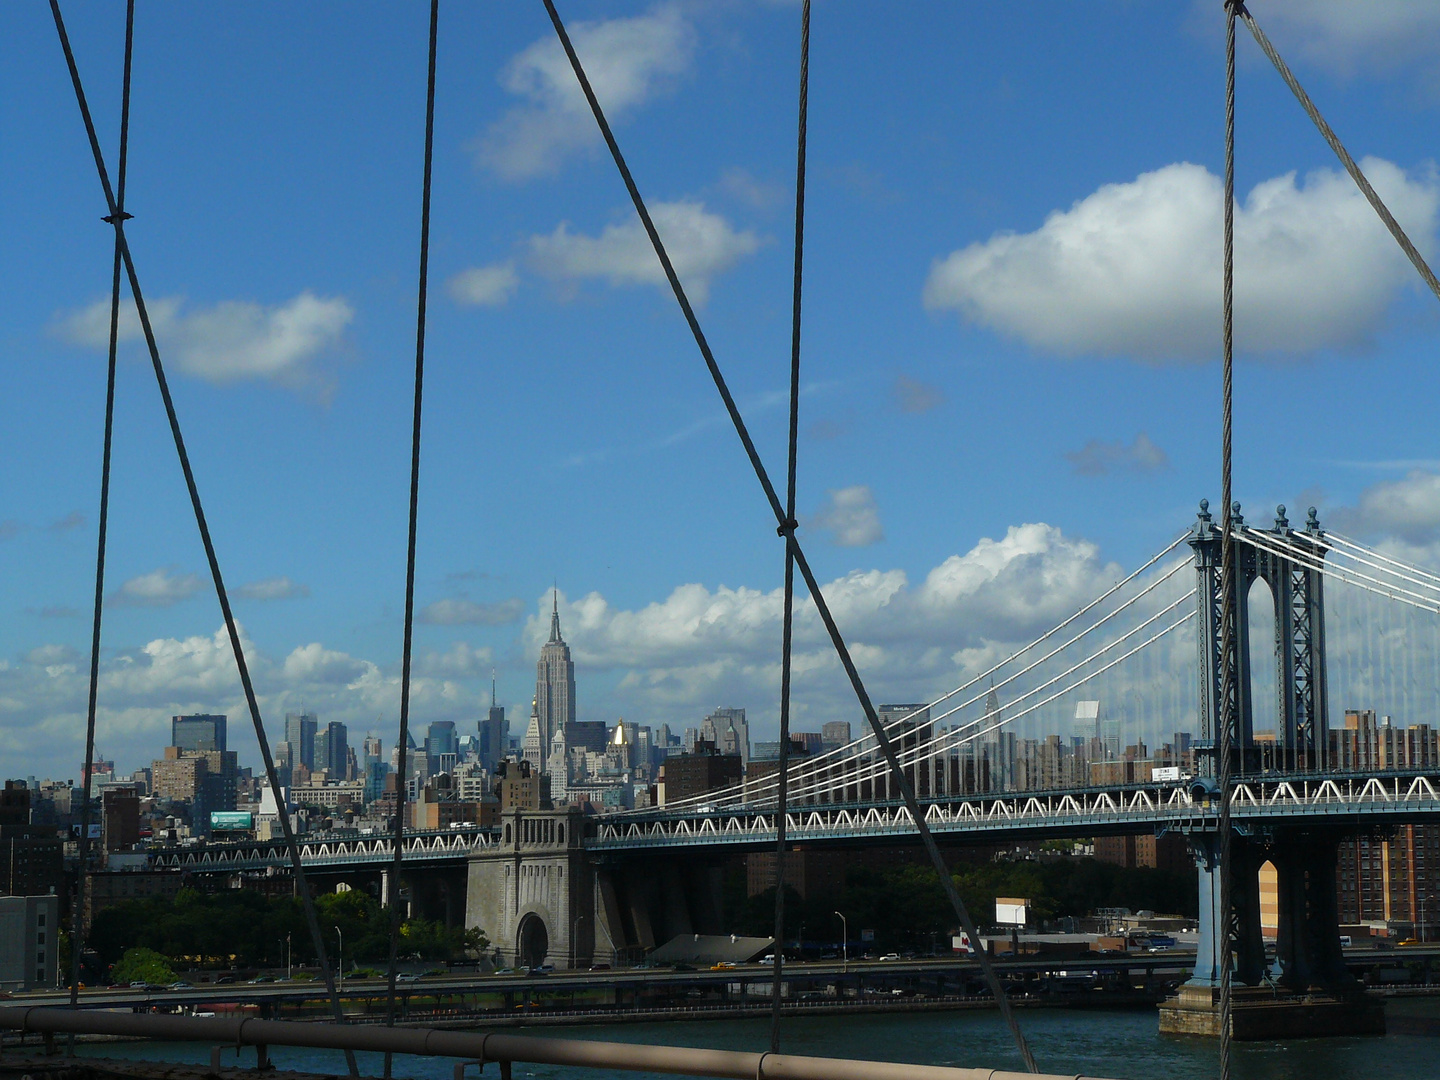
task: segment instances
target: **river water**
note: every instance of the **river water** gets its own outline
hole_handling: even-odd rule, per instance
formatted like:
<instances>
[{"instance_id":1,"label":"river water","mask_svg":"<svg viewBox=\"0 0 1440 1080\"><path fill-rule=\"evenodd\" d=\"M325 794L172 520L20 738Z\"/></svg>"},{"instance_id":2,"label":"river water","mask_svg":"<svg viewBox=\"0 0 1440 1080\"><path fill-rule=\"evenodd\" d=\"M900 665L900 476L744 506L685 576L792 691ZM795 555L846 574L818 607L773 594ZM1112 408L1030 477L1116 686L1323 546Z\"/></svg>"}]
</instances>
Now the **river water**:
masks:
<instances>
[{"instance_id":1,"label":"river water","mask_svg":"<svg viewBox=\"0 0 1440 1080\"><path fill-rule=\"evenodd\" d=\"M1024 1009L1017 1014L1042 1072L1131 1080L1211 1080L1219 1074L1215 1041L1158 1035L1155 1012ZM807 1055L862 1058L1023 1070L998 1014L988 1011L786 1018L781 1052ZM1440 1036L1408 1033L1429 1026L1440 1032L1440 999L1390 1001L1387 1013L1403 1031L1378 1038L1314 1039L1262 1044L1236 1044L1235 1080L1431 1080L1440 1077ZM641 1042L754 1051L768 1049L768 1023L759 1019L579 1027L536 1027L523 1029L526 1034L623 1042ZM82 1046L82 1052L96 1056L209 1064L209 1048L196 1045L123 1043ZM276 1047L270 1052L278 1068L317 1073L344 1074L343 1055L333 1052ZM540 1080L619 1080L643 1074L516 1064L513 1075ZM452 1080L453 1063L450 1059L396 1058L395 1075L420 1080ZM381 1076L379 1055L359 1055L362 1075ZM222 1063L254 1066L254 1051L248 1047L237 1061L231 1049Z\"/></svg>"}]
</instances>

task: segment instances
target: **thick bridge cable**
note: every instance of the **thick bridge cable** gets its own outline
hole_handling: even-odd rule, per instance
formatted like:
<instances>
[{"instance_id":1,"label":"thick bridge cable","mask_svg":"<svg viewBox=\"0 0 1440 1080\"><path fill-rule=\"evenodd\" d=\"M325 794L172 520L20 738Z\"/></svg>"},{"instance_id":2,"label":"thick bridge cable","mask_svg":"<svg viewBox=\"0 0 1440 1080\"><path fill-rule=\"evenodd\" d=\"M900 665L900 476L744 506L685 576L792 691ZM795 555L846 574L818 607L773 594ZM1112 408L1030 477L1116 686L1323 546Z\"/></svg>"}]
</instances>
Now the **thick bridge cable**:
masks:
<instances>
[{"instance_id":1,"label":"thick bridge cable","mask_svg":"<svg viewBox=\"0 0 1440 1080\"><path fill-rule=\"evenodd\" d=\"M797 528L796 506L803 260L803 247L808 98L808 64L810 33L811 0L803 0L801 16L801 48L798 105L797 151L793 265L792 318L786 519L779 532L783 536ZM788 768L794 585L794 557L787 543L785 555L782 642L782 663L777 774L779 811L776 818L775 915L772 984L771 1053L780 1053L781 997L783 974L787 775Z\"/></svg>"},{"instance_id":2,"label":"thick bridge cable","mask_svg":"<svg viewBox=\"0 0 1440 1080\"><path fill-rule=\"evenodd\" d=\"M641 195L553 1L542 1L663 269L761 487L798 568L870 726L892 770L944 890L960 922L972 942L979 942L979 935L919 807L918 801L867 691L797 537L761 459L662 240ZM1006 993L989 958L983 949L976 951L988 984L1028 1071L1039 1071L1011 1009Z\"/></svg>"},{"instance_id":3,"label":"thick bridge cable","mask_svg":"<svg viewBox=\"0 0 1440 1080\"><path fill-rule=\"evenodd\" d=\"M390 908L386 1024L394 1027L397 1003L396 985L400 920L400 899L403 850L406 783L406 753L408 741L419 482L421 446L424 354L427 308L429 231L431 202L434 114L439 0L431 0L428 45L428 64L417 304L416 352L415 357L406 580L399 729L397 747L396 801L393 861L388 899ZM391 1076L392 1058L387 1052L384 1064L384 1076Z\"/></svg>"},{"instance_id":4,"label":"thick bridge cable","mask_svg":"<svg viewBox=\"0 0 1440 1080\"><path fill-rule=\"evenodd\" d=\"M1220 1080L1231 1080L1232 973L1235 937L1233 931L1231 813L1232 727L1236 719L1235 609L1236 590L1232 517L1233 290L1235 62L1235 19L1245 9L1242 0L1226 0L1225 168L1224 185L1222 302L1222 495L1220 668L1218 749L1220 918L1219 1055Z\"/></svg>"},{"instance_id":5,"label":"thick bridge cable","mask_svg":"<svg viewBox=\"0 0 1440 1080\"><path fill-rule=\"evenodd\" d=\"M1440 300L1440 281L1373 188L1365 176L1254 18L1242 3L1236 2L1234 11L1245 23L1260 48L1272 63L1318 130L1389 231L1436 297Z\"/></svg>"},{"instance_id":6,"label":"thick bridge cable","mask_svg":"<svg viewBox=\"0 0 1440 1080\"><path fill-rule=\"evenodd\" d=\"M120 224L130 216L124 209L128 154L128 132L133 48L134 0L127 0L115 209L115 214L105 219L116 231L113 256L112 283L98 530L84 765L82 780L81 829L78 844L78 868L71 931L72 945L69 1007L78 1008L85 926L84 919L91 817L92 771L94 757L107 535L122 263Z\"/></svg>"},{"instance_id":7,"label":"thick bridge cable","mask_svg":"<svg viewBox=\"0 0 1440 1080\"><path fill-rule=\"evenodd\" d=\"M192 469L131 252L124 231L123 223L58 1L49 2L110 215L142 329L163 402L237 666L271 790L276 797L278 813L292 867L321 970L334 1019L342 1024L344 1019L299 850L284 802L253 684ZM347 1063L351 1076L359 1076L353 1051L346 1050Z\"/></svg>"}]
</instances>

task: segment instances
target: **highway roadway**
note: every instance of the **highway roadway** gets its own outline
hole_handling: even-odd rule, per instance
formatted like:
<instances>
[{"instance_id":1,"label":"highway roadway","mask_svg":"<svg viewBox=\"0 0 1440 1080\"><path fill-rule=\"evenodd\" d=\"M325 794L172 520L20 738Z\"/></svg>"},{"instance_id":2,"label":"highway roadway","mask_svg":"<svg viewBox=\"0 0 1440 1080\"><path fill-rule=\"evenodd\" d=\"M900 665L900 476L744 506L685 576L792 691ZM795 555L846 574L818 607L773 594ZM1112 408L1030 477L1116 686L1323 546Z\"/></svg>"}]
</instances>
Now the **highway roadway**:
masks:
<instances>
[{"instance_id":1,"label":"highway roadway","mask_svg":"<svg viewBox=\"0 0 1440 1080\"><path fill-rule=\"evenodd\" d=\"M747 964L721 969L620 968L612 970L559 970L543 975L454 974L427 976L398 984L397 991L405 998L507 993L521 994L569 992L603 989L655 989L674 986L711 987L734 982L761 982L771 978L770 965ZM181 989L86 988L79 997L82 1008L149 1007L194 1007L219 1003L253 1004L274 1003L296 1004L324 997L323 983L314 979L280 981L225 984L204 983ZM942 976L980 979L979 962L962 956L884 961L865 960L786 963L785 978L800 981L820 981L845 976L863 981ZM1174 949L1156 952L1108 953L998 961L997 968L1006 977L1100 970L1182 974L1194 966L1195 950ZM1353 965L1391 966L1403 961L1440 958L1439 944L1395 949L1347 948L1346 961ZM343 997L348 1000L372 1000L387 995L385 978L344 979ZM7 1005L53 1005L67 997L67 989L12 994Z\"/></svg>"}]
</instances>

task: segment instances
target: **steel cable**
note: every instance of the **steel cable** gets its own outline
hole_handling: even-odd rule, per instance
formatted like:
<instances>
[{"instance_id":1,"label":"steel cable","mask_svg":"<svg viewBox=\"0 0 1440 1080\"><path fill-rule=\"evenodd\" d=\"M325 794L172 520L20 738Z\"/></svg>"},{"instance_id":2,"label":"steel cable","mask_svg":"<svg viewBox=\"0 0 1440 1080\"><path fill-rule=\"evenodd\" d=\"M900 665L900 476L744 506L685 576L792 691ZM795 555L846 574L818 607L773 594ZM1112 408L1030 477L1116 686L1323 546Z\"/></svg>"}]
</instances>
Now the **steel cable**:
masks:
<instances>
[{"instance_id":1,"label":"steel cable","mask_svg":"<svg viewBox=\"0 0 1440 1080\"><path fill-rule=\"evenodd\" d=\"M164 369L118 207L58 0L49 2L110 215L115 221L116 237L176 449L250 713L269 784L277 802L277 810L296 883L321 970L334 1019L342 1024L344 1019L304 869L281 791L274 763L236 621L233 614ZM359 1076L353 1052L346 1050L347 1065L351 1076Z\"/></svg>"},{"instance_id":2,"label":"steel cable","mask_svg":"<svg viewBox=\"0 0 1440 1080\"><path fill-rule=\"evenodd\" d=\"M1220 1080L1231 1080L1232 967L1234 962L1231 845L1231 815L1232 725L1235 720L1235 664L1232 655L1235 639L1235 583L1232 525L1233 281L1235 65L1235 22L1238 11L1243 11L1241 0L1226 0L1225 166L1224 191L1222 330L1222 465L1221 610L1220 643L1221 663L1218 746L1219 820L1219 870L1221 897L1219 1011L1220 1015L1219 1048Z\"/></svg>"},{"instance_id":3,"label":"steel cable","mask_svg":"<svg viewBox=\"0 0 1440 1080\"><path fill-rule=\"evenodd\" d=\"M664 244L636 184L553 1L542 1L642 223L766 498L798 568L880 748L895 775L904 800L916 822L917 829L949 901L971 941L979 941L978 934L930 830L920 812L917 798L900 764L818 582L793 529L786 528L788 518L696 316ZM989 957L982 949L977 952L985 976L1028 1071L1039 1071Z\"/></svg>"},{"instance_id":4,"label":"steel cable","mask_svg":"<svg viewBox=\"0 0 1440 1080\"><path fill-rule=\"evenodd\" d=\"M811 0L803 0L801 16L801 48L799 81L794 252L793 257L792 318L786 519L780 530L782 536L795 529L799 409L805 174L807 141L808 81ZM788 769L794 581L794 558L788 543L785 550L780 716L779 720L778 801L775 878L775 938L772 982L771 1053L780 1053L781 997L783 969L787 778Z\"/></svg>"},{"instance_id":5,"label":"steel cable","mask_svg":"<svg viewBox=\"0 0 1440 1080\"><path fill-rule=\"evenodd\" d=\"M396 802L392 868L389 895L389 943L386 1026L394 1026L397 1002L396 988L400 918L400 902L406 786L406 754L408 738L418 506L422 423L423 377L428 285L428 257L432 178L434 114L439 0L431 0L429 29L426 116L424 146L413 407L406 578L399 731L397 746ZM384 1061L384 1074L388 1079L393 1065L389 1053Z\"/></svg>"},{"instance_id":6,"label":"steel cable","mask_svg":"<svg viewBox=\"0 0 1440 1080\"><path fill-rule=\"evenodd\" d=\"M85 924L84 917L91 817L91 804L107 537L122 261L120 223L131 216L124 211L128 153L128 134L133 50L134 0L127 0L115 212L105 220L116 229L114 247L100 497L88 696L77 879L71 923L71 961L70 1008L77 1008Z\"/></svg>"},{"instance_id":7,"label":"steel cable","mask_svg":"<svg viewBox=\"0 0 1440 1080\"><path fill-rule=\"evenodd\" d=\"M1272 63L1334 153L1433 293L1440 299L1440 281L1373 188L1358 166L1258 24L1243 4L1236 0L1232 13L1243 19L1261 49Z\"/></svg>"}]
</instances>

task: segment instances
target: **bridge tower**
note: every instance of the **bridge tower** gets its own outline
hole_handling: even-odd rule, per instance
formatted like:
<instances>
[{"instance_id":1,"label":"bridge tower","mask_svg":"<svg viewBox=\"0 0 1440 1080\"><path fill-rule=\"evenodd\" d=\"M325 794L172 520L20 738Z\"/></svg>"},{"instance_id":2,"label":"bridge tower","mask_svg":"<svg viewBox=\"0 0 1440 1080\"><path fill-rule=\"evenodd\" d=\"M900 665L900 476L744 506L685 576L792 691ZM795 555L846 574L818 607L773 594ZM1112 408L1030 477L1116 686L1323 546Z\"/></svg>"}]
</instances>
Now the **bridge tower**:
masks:
<instances>
[{"instance_id":1,"label":"bridge tower","mask_svg":"<svg viewBox=\"0 0 1440 1080\"><path fill-rule=\"evenodd\" d=\"M1231 548L1235 561L1235 632L1231 650L1237 676L1235 722L1231 734L1233 750L1232 775L1271 771L1324 770L1328 760L1328 706L1325 666L1324 598L1322 573L1273 551L1273 546L1297 547L1319 560L1324 558L1323 533L1313 506L1303 531L1292 530L1283 505L1278 507L1274 526L1260 534L1280 542L1265 546L1249 539L1238 502L1232 507L1232 521L1238 533ZM1221 634L1221 535L1204 499L1189 542L1195 554L1199 627L1199 717L1202 745L1209 747L1212 768L1219 743L1218 723L1222 651ZM1269 760L1254 737L1249 634L1249 595L1255 580L1265 580L1273 600L1279 728Z\"/></svg>"},{"instance_id":2,"label":"bridge tower","mask_svg":"<svg viewBox=\"0 0 1440 1080\"><path fill-rule=\"evenodd\" d=\"M1239 1039L1278 1035L1384 1033L1383 1007L1364 999L1346 968L1340 946L1336 871L1339 831L1331 828L1281 825L1258 830L1237 828L1231 839L1231 911L1234 939L1232 983L1238 994L1232 1034ZM1290 548L1322 560L1326 549L1315 509L1310 507L1304 531L1293 530L1281 505L1271 530L1248 530L1236 502L1232 507L1235 604L1232 668L1236 675L1231 774L1237 781L1262 772L1291 774L1325 770L1329 762L1323 573L1277 551ZM1194 975L1161 1010L1161 1031L1217 1035L1222 911L1219 834L1215 832L1222 660L1221 621L1221 533L1204 500L1190 538L1197 574L1199 673L1198 706L1204 774L1191 785L1201 812L1187 835L1199 869L1199 939ZM1273 741L1255 739L1250 661L1249 594L1256 579L1266 581L1273 601L1278 727ZM1276 956L1267 964L1260 919L1259 871L1267 861L1275 868L1278 891ZM1293 1007L1275 999L1269 981L1295 994ZM1266 998L1264 1005L1246 1009L1247 992Z\"/></svg>"}]
</instances>

